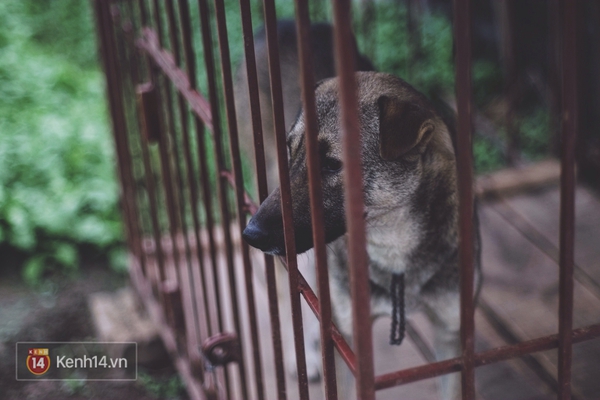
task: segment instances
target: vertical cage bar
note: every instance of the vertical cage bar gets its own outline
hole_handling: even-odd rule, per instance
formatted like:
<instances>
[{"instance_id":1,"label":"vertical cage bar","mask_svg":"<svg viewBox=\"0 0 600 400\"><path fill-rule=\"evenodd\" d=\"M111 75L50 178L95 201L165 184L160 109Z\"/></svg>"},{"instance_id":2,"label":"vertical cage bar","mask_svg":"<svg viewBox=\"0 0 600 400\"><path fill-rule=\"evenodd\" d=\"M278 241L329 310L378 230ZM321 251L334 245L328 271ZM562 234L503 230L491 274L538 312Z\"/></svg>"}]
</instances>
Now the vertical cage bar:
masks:
<instances>
[{"instance_id":1,"label":"vertical cage bar","mask_svg":"<svg viewBox=\"0 0 600 400\"><path fill-rule=\"evenodd\" d=\"M144 27L147 25L148 17L148 11L147 9L145 0L138 0L138 10L139 8L141 26Z\"/></svg>"},{"instance_id":2,"label":"vertical cage bar","mask_svg":"<svg viewBox=\"0 0 600 400\"><path fill-rule=\"evenodd\" d=\"M172 113L169 113L169 105L160 99L165 97L167 101L171 100L160 91L169 92L168 84L163 76L159 76L154 79L157 83L157 92L158 102L161 106L158 112L161 126L158 143L161 168L161 173L167 209L167 216L175 275L178 290L180 290L182 280L180 275L181 255L180 253L178 235L180 231L180 223L177 211L177 195L175 185L173 181L169 138L173 123ZM169 305L167 308L173 307Z\"/></svg>"},{"instance_id":3,"label":"vertical cage bar","mask_svg":"<svg viewBox=\"0 0 600 400\"><path fill-rule=\"evenodd\" d=\"M253 133L258 193L260 202L264 201L268 195L265 160L263 141L263 130L262 126L257 71L252 26L250 4L249 0L240 0L240 7L244 40L245 58ZM280 400L286 399L286 387L283 354L281 339L281 334L277 288L274 259L272 256L265 254L264 256L271 327L271 333L274 355L277 390L277 395Z\"/></svg>"},{"instance_id":4,"label":"vertical cage bar","mask_svg":"<svg viewBox=\"0 0 600 400\"><path fill-rule=\"evenodd\" d=\"M516 31L515 18L516 4L515 0L506 0L498 3L497 7L500 15L501 43L501 54L504 77L504 84L503 91L504 95L507 100L507 107L504 124L507 134L506 160L511 167L518 162L520 157L519 142L519 137L515 119L515 104L518 87L515 36Z\"/></svg>"},{"instance_id":5,"label":"vertical cage bar","mask_svg":"<svg viewBox=\"0 0 600 400\"><path fill-rule=\"evenodd\" d=\"M559 360L558 367L559 389L558 398L562 400L571 399L572 330L573 320L573 288L575 216L575 145L578 126L577 82L577 17L579 2L575 0L563 1L562 58L562 122L561 145L561 185L560 220L559 293L559 345L558 354Z\"/></svg>"},{"instance_id":6,"label":"vertical cage bar","mask_svg":"<svg viewBox=\"0 0 600 400\"><path fill-rule=\"evenodd\" d=\"M236 201L239 231L241 235L246 225L246 216L243 177L240 156L236 114L233 93L233 86L226 19L223 0L214 0L221 65L221 71L229 133L229 143L231 160L235 185L234 189ZM252 279L252 268L249 253L249 245L243 240L241 246L248 315L250 324L249 328L250 332L253 356L255 380L258 399L264 399L264 388L260 347L256 314L256 309Z\"/></svg>"},{"instance_id":7,"label":"vertical cage bar","mask_svg":"<svg viewBox=\"0 0 600 400\"><path fill-rule=\"evenodd\" d=\"M221 176L221 171L226 171L220 120L219 104L216 86L216 78L212 42L210 31L209 10L207 0L199 0L199 8L200 18L209 92L209 97L213 119L213 135L214 139L216 168L219 174L217 179L221 214L221 221L225 243L225 253L227 261L232 309L235 329L241 339L242 335L239 313L237 290L234 277L235 269L233 257L233 245L231 237L231 218L228 203L225 177ZM242 342L240 339L240 358L238 365L242 398L248 398L248 386L245 371L245 359ZM228 397L230 397L230 389L227 385Z\"/></svg>"},{"instance_id":8,"label":"vertical cage bar","mask_svg":"<svg viewBox=\"0 0 600 400\"><path fill-rule=\"evenodd\" d=\"M122 211L124 215L126 239L131 252L134 253L134 230L131 217L130 200L126 167L123 157L123 149L120 137L126 134L124 123L123 106L120 91L121 86L118 77L118 62L115 58L116 52L114 45L113 29L109 9L109 4L103 0L94 0L97 26L100 39L100 47L106 78L106 82L112 126L113 136L117 149L118 171L120 179L122 207Z\"/></svg>"},{"instance_id":9,"label":"vertical cage bar","mask_svg":"<svg viewBox=\"0 0 600 400\"><path fill-rule=\"evenodd\" d=\"M158 219L157 194L150 158L149 147L150 131L157 128L147 126L147 122L152 120L152 116L144 115L146 113L155 112L157 104L154 87L151 85L144 85L142 81L143 67L140 61L140 56L137 52L134 46L134 37L136 24L133 24L132 31L127 32L128 43L131 47L127 52L128 58L127 62L132 64L132 81L134 85L138 85L136 88L136 94L138 98L138 108L137 106L140 147L142 158L142 165L146 186L146 191L149 203L152 235L154 242L155 261L158 271L158 280L157 289L159 289L166 279L165 270L165 259L160 227ZM160 302L164 305L162 291L157 290ZM130 8L130 19L134 16L133 4L129 2ZM143 21L145 10L140 10L140 15ZM144 58L145 63L148 64L147 58ZM140 8L144 5L140 1Z\"/></svg>"},{"instance_id":10,"label":"vertical cage bar","mask_svg":"<svg viewBox=\"0 0 600 400\"><path fill-rule=\"evenodd\" d=\"M472 181L473 177L472 164L472 129L471 68L471 0L454 0L454 35L456 54L456 68L457 124L457 160L459 204L459 235L460 241L459 258L460 264L461 339L463 364L462 377L462 399L471 400L475 399L474 372L474 308L473 289L474 285L473 240L473 200Z\"/></svg>"},{"instance_id":11,"label":"vertical cage bar","mask_svg":"<svg viewBox=\"0 0 600 400\"><path fill-rule=\"evenodd\" d=\"M208 92L213 124L213 142L215 149L215 167L218 172L224 167L224 163L221 136L221 126L220 111L216 83L215 64L209 14L210 13L207 0L198 0L199 8L201 35L207 79ZM212 203L210 182L208 174L208 167L206 161L207 151L203 136L198 136L198 141L204 199L207 217L207 227L209 231L209 240L212 265L213 278L216 290L220 292L219 279L219 270L217 262L216 244L214 236L214 221L212 211ZM226 249L231 249L231 243L229 231L229 212L223 178L217 175L217 185ZM231 398L231 382L228 369L223 368L227 400ZM222 332L224 327L220 296L217 291L217 306L219 324L219 328ZM238 365L239 369L242 373L241 380L243 391L247 392L243 366ZM233 314L237 315L237 304L234 302ZM242 364L244 361L244 354L241 353ZM231 262L228 255L227 264ZM202 134L198 130L198 135Z\"/></svg>"},{"instance_id":12,"label":"vertical cage bar","mask_svg":"<svg viewBox=\"0 0 600 400\"><path fill-rule=\"evenodd\" d=\"M141 142L142 158L150 208L150 213L156 258L159 274L159 282L158 287L160 288L166 279L165 270L165 259L159 220L158 219L158 209L156 195L156 188L153 176L153 171L150 160L149 146L147 138L143 137L139 139ZM146 121L141 117L141 129L147 131L148 128L142 126ZM162 303L162 293L159 289L159 295Z\"/></svg>"},{"instance_id":13,"label":"vertical cage bar","mask_svg":"<svg viewBox=\"0 0 600 400\"><path fill-rule=\"evenodd\" d=\"M304 122L306 142L311 218L319 298L320 320L320 332L325 392L327 399L337 399L337 393L334 346L332 335L332 316L325 242L323 200L321 181L321 172L319 160L318 138L319 128L318 124L314 91L315 83L312 55L310 45L310 19L308 2L296 1L296 18L297 40L300 68L300 82L304 115Z\"/></svg>"},{"instance_id":14,"label":"vertical cage bar","mask_svg":"<svg viewBox=\"0 0 600 400\"><path fill-rule=\"evenodd\" d=\"M198 190L195 179L191 151L191 146L187 124L188 111L185 107L185 120L184 124L186 128L184 133L183 142L188 181L192 217L196 250L196 256L198 260L202 289L207 334L211 335L213 331L210 315L208 294L207 290L203 248L200 239L200 222L198 212ZM186 68L191 90L196 88L195 63L195 57L191 41L191 32L189 6L186 0L179 0L179 9Z\"/></svg>"},{"instance_id":15,"label":"vertical cage bar","mask_svg":"<svg viewBox=\"0 0 600 400\"><path fill-rule=\"evenodd\" d=\"M196 294L196 289L194 285L193 260L189 238L190 233L187 226L186 217L184 175L187 176L190 207L194 224L194 237L198 244L198 221L195 211L195 205L193 191L195 186L192 175L193 171L189 142L188 113L184 97L178 91L176 94L179 111L179 119L181 130L181 147L177 139L177 132L174 115L173 120L172 135L176 176L179 187L179 207L181 223L181 233L185 250L188 282L181 281L181 286L185 286L189 294L193 315L193 321L197 343L201 342L201 329L198 309L200 308ZM181 67L181 52L178 37L178 32L173 0L166 0L166 6L169 36L176 66ZM200 247L196 245L196 259L200 260L199 253ZM184 166L181 165L180 158L183 151ZM191 347L188 352L193 355Z\"/></svg>"},{"instance_id":16,"label":"vertical cage bar","mask_svg":"<svg viewBox=\"0 0 600 400\"><path fill-rule=\"evenodd\" d=\"M162 21L160 11L160 0L153 0L153 4L152 2L153 8L154 18L153 18L157 33L159 43L160 47L163 47L163 36Z\"/></svg>"},{"instance_id":17,"label":"vertical cage bar","mask_svg":"<svg viewBox=\"0 0 600 400\"><path fill-rule=\"evenodd\" d=\"M304 343L303 324L299 288L299 276L296 252L291 193L286 140L286 132L284 120L282 87L278 43L276 12L273 0L263 0L269 67L269 74L272 100L273 124L275 130L279 176L286 256L285 256L288 269L292 318L298 377L298 388L300 399L305 400L309 399L308 384Z\"/></svg>"},{"instance_id":18,"label":"vertical cage bar","mask_svg":"<svg viewBox=\"0 0 600 400\"><path fill-rule=\"evenodd\" d=\"M368 263L364 214L362 163L355 160L362 160L362 151L355 76L355 49L352 43L353 38L351 28L351 6L349 0L335 0L333 4L335 32L336 69L339 80L340 121L342 130L344 190L348 239L348 256L352 302L353 334L356 356L356 380L357 396L362 400L371 400L375 398L374 385L374 371Z\"/></svg>"},{"instance_id":19,"label":"vertical cage bar","mask_svg":"<svg viewBox=\"0 0 600 400\"><path fill-rule=\"evenodd\" d=\"M142 251L142 226L141 217L137 203L137 193L133 171L132 152L132 148L129 143L129 129L128 125L126 105L123 101L123 97L127 95L126 89L128 73L132 73L132 65L128 61L128 52L124 45L122 40L117 40L117 35L122 36L126 26L131 27L131 25L124 22L121 26L121 10L118 6L113 4L109 9L110 18L112 22L111 33L113 53L117 62L115 71L117 75L114 77L118 88L116 93L119 97L121 119L119 122L122 126L121 134L115 138L119 161L124 168L125 190L122 195L125 196L124 207L125 218L128 220L131 227L131 251L137 258L141 267L141 271L145 277L148 277L146 258L146 254Z\"/></svg>"},{"instance_id":20,"label":"vertical cage bar","mask_svg":"<svg viewBox=\"0 0 600 400\"><path fill-rule=\"evenodd\" d=\"M158 117L160 124L158 143L161 168L161 173L167 210L167 215L175 273L175 277L177 281L177 289L180 295L180 286L182 282L180 275L181 256L179 251L178 240L178 234L180 230L180 223L177 208L177 192L173 181L170 146L169 139L171 129L174 129L172 104L169 85L164 76L155 72L156 76L152 79L156 84L156 90L157 102L160 106L158 112ZM153 0L154 12L153 19L158 31L159 42L162 48L162 34L161 10L158 0ZM174 304L171 303L171 296L164 296L167 302L166 309L172 325L178 322L174 318ZM184 340L178 336L178 344ZM161 101L162 97L167 101ZM163 289L168 289L165 285ZM172 326L177 329L176 325Z\"/></svg>"}]
</instances>

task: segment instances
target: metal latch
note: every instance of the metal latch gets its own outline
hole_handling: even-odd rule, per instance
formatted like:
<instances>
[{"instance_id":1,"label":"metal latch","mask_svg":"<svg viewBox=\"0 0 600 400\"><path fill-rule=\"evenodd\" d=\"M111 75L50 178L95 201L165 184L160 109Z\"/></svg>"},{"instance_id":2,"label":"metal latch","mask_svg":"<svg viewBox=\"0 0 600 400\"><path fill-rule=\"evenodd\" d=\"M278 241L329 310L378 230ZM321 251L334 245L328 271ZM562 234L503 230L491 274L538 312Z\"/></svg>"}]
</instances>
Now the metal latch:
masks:
<instances>
[{"instance_id":1,"label":"metal latch","mask_svg":"<svg viewBox=\"0 0 600 400\"><path fill-rule=\"evenodd\" d=\"M219 333L208 338L202 345L202 352L206 359L212 367L220 366L224 366L231 362L238 362L241 358L241 349L239 339L235 333Z\"/></svg>"}]
</instances>

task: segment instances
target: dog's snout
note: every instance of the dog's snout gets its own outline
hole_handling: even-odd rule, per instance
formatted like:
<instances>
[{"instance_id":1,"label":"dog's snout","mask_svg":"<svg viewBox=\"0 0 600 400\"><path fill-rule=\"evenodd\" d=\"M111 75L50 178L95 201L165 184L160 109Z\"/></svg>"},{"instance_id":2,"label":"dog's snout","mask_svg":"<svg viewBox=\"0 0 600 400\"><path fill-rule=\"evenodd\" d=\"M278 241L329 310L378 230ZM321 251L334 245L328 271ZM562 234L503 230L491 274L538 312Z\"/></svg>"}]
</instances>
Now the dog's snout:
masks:
<instances>
[{"instance_id":1,"label":"dog's snout","mask_svg":"<svg viewBox=\"0 0 600 400\"><path fill-rule=\"evenodd\" d=\"M242 234L245 241L250 245L254 247L264 251L264 247L267 245L268 237L268 231L262 227L253 217L250 221L244 230Z\"/></svg>"}]
</instances>

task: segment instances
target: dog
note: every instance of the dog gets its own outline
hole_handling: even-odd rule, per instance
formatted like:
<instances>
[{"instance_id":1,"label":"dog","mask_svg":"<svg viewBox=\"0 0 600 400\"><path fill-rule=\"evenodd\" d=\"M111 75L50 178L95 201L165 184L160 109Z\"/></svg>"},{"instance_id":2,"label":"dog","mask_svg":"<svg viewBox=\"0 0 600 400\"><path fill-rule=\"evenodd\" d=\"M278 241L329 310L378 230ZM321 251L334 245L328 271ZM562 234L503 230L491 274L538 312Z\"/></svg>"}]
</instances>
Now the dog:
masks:
<instances>
[{"instance_id":1,"label":"dog","mask_svg":"<svg viewBox=\"0 0 600 400\"><path fill-rule=\"evenodd\" d=\"M456 160L453 142L454 129L451 123L437 111L426 97L400 78L385 73L371 72L356 72L356 79L362 142L362 160L352 162L362 162L367 246L371 295L370 301L372 318L391 315L395 305L390 284L398 274L404 277L404 308L407 312L422 311L430 318L435 332L434 347L437 360L455 357L460 354L460 332L458 205ZM328 244L328 264L334 320L342 334L352 343L352 321L344 199L341 130L339 123L339 82L336 77L318 82L315 92L319 128L318 137L323 192L325 237ZM289 129L287 140L290 156L290 174L296 247L298 254L311 249L312 241L303 111ZM279 189L275 189L261 205L244 230L243 236L247 243L269 254L284 255L285 250ZM458 374L442 376L440 387L443 399L460 398L460 379ZM480 251L477 215L475 211L473 218L475 229L475 263L477 288L480 284Z\"/></svg>"},{"instance_id":2,"label":"dog","mask_svg":"<svg viewBox=\"0 0 600 400\"><path fill-rule=\"evenodd\" d=\"M271 87L269 77L268 52L265 31L263 27L254 34L255 53L258 83L268 188L272 190L279 186L276 142L272 110ZM300 71L297 44L296 26L293 20L279 20L277 24L278 45L282 80L283 106L286 131L296 119L301 107ZM310 26L310 47L313 58L313 69L316 81L335 76L335 69L333 39L333 27L327 23L315 23ZM237 70L235 90L234 94L241 148L247 159L254 163L254 146L252 126L249 122L251 115L245 60L242 60ZM293 377L297 374L294 341L290 308L290 299L286 273L282 265L277 263L276 272L283 338L287 369ZM318 322L306 304L302 306L308 380L315 381L319 379L321 368L321 356L319 348L320 337ZM306 256L299 260L299 266L309 284L314 288L316 280L312 252L308 252ZM356 51L356 70L361 71L370 71L375 69L369 59Z\"/></svg>"}]
</instances>

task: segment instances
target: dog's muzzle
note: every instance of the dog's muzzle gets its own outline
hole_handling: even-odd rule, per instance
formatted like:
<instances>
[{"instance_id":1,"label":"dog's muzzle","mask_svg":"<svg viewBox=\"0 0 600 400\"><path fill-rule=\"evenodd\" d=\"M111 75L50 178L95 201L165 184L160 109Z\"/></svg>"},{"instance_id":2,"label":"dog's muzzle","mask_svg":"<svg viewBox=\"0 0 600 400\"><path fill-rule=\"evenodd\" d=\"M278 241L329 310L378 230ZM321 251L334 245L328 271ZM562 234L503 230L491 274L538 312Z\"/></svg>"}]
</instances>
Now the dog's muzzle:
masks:
<instances>
[{"instance_id":1,"label":"dog's muzzle","mask_svg":"<svg viewBox=\"0 0 600 400\"><path fill-rule=\"evenodd\" d=\"M250 245L266 253L276 255L284 255L286 251L282 251L279 246L275 246L271 237L270 231L261 224L257 222L255 218L252 218L242 233L243 239Z\"/></svg>"}]
</instances>

